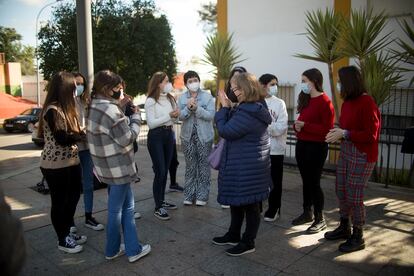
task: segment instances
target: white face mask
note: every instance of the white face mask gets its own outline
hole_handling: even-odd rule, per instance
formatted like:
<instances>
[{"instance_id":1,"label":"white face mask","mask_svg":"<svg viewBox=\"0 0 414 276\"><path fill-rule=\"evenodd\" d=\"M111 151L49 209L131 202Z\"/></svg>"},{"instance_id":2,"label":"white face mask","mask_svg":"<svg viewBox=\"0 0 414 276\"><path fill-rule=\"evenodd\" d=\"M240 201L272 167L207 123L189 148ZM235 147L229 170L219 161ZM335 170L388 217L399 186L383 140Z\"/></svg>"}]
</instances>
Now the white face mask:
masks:
<instances>
[{"instance_id":1,"label":"white face mask","mask_svg":"<svg viewBox=\"0 0 414 276\"><path fill-rule=\"evenodd\" d=\"M173 87L171 83L169 81L164 87L163 92L162 90L163 94L167 94L171 92L173 89Z\"/></svg>"},{"instance_id":2,"label":"white face mask","mask_svg":"<svg viewBox=\"0 0 414 276\"><path fill-rule=\"evenodd\" d=\"M187 86L189 90L194 92L198 91L198 90L200 87L200 82L193 82L187 85Z\"/></svg>"},{"instance_id":3,"label":"white face mask","mask_svg":"<svg viewBox=\"0 0 414 276\"><path fill-rule=\"evenodd\" d=\"M274 86L270 86L268 89L268 94L272 96L276 96L278 91L278 86L276 85L272 85Z\"/></svg>"},{"instance_id":4,"label":"white face mask","mask_svg":"<svg viewBox=\"0 0 414 276\"><path fill-rule=\"evenodd\" d=\"M306 82L300 84L300 89L303 93L308 94L310 94L311 90L308 83Z\"/></svg>"}]
</instances>

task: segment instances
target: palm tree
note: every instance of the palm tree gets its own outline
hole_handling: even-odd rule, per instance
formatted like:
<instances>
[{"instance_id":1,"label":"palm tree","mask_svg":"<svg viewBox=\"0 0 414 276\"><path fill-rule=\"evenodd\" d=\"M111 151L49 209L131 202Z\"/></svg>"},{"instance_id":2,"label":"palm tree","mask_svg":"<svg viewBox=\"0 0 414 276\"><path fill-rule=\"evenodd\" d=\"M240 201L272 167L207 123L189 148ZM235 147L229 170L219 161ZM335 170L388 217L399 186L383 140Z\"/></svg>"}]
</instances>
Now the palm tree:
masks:
<instances>
[{"instance_id":1,"label":"palm tree","mask_svg":"<svg viewBox=\"0 0 414 276\"><path fill-rule=\"evenodd\" d=\"M205 47L205 51L204 62L211 65L215 68L215 77L218 90L220 80L227 80L234 65L243 61L245 59L240 59L242 55L238 51L233 45L233 35L216 33L207 38L207 43ZM216 98L218 93L215 93Z\"/></svg>"},{"instance_id":2,"label":"palm tree","mask_svg":"<svg viewBox=\"0 0 414 276\"><path fill-rule=\"evenodd\" d=\"M339 109L337 99L337 92L334 83L333 63L344 57L341 48L340 35L344 20L340 14L335 14L331 9L326 9L325 12L321 10L306 13L307 24L306 31L307 37L315 51L313 56L302 54L296 54L295 57L326 63L328 65L329 77L333 102L335 110L335 114L337 119L339 118Z\"/></svg>"},{"instance_id":3,"label":"palm tree","mask_svg":"<svg viewBox=\"0 0 414 276\"><path fill-rule=\"evenodd\" d=\"M397 43L401 48L400 52L396 50L392 52L395 53L397 57L398 57L405 63L410 65L410 68L399 68L406 72L414 71L414 31L406 20L405 20L400 24L403 30L408 37L412 45L400 39L398 39ZM409 86L411 86L414 82L414 76L413 76L410 81ZM414 19L413 22L414 24Z\"/></svg>"}]
</instances>

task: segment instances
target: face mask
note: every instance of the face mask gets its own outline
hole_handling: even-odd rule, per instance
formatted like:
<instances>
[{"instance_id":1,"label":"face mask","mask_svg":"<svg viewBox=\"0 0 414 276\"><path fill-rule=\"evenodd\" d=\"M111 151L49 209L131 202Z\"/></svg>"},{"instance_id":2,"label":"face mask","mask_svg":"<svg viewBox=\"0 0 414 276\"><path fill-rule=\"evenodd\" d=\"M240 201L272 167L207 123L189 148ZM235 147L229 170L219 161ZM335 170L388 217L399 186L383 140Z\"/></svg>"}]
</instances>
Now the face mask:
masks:
<instances>
[{"instance_id":1,"label":"face mask","mask_svg":"<svg viewBox=\"0 0 414 276\"><path fill-rule=\"evenodd\" d=\"M231 102L236 103L238 102L238 99L234 92L234 90L233 92L230 88L230 91L227 93L226 94L228 98Z\"/></svg>"},{"instance_id":2,"label":"face mask","mask_svg":"<svg viewBox=\"0 0 414 276\"><path fill-rule=\"evenodd\" d=\"M272 85L274 86L270 86L268 90L268 94L272 96L276 96L276 95L278 91L278 86L276 85Z\"/></svg>"},{"instance_id":3,"label":"face mask","mask_svg":"<svg viewBox=\"0 0 414 276\"><path fill-rule=\"evenodd\" d=\"M308 94L310 94L310 90L311 90L308 83L304 82L306 83L301 83L300 85L300 89L303 93Z\"/></svg>"},{"instance_id":4,"label":"face mask","mask_svg":"<svg viewBox=\"0 0 414 276\"><path fill-rule=\"evenodd\" d=\"M77 85L76 88L76 96L81 96L83 94L84 90L84 85Z\"/></svg>"},{"instance_id":5,"label":"face mask","mask_svg":"<svg viewBox=\"0 0 414 276\"><path fill-rule=\"evenodd\" d=\"M117 91L112 90L113 94L111 97L114 99L118 100L120 98L122 90L121 92L121 90Z\"/></svg>"},{"instance_id":6,"label":"face mask","mask_svg":"<svg viewBox=\"0 0 414 276\"><path fill-rule=\"evenodd\" d=\"M163 91L161 91L165 94L167 94L171 92L173 88L171 83L169 81L164 87Z\"/></svg>"},{"instance_id":7,"label":"face mask","mask_svg":"<svg viewBox=\"0 0 414 276\"><path fill-rule=\"evenodd\" d=\"M198 91L198 90L200 87L200 83L198 82L194 82L187 85L187 86L189 90L194 92Z\"/></svg>"},{"instance_id":8,"label":"face mask","mask_svg":"<svg viewBox=\"0 0 414 276\"><path fill-rule=\"evenodd\" d=\"M336 84L337 93L338 92L342 91L341 90L341 85L338 81Z\"/></svg>"}]
</instances>

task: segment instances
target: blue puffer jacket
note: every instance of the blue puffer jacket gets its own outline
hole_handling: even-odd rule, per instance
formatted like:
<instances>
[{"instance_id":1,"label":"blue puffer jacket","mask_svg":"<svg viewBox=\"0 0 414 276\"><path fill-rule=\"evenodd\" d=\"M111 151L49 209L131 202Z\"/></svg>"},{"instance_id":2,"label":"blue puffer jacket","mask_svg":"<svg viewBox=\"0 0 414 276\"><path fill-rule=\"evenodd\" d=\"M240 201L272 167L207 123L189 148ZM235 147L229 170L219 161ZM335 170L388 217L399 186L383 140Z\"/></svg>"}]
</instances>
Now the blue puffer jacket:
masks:
<instances>
[{"instance_id":1,"label":"blue puffer jacket","mask_svg":"<svg viewBox=\"0 0 414 276\"><path fill-rule=\"evenodd\" d=\"M259 202L264 200L268 197L271 186L270 167L270 142L267 129L272 120L266 105L264 101L252 103L242 103L232 111L228 108L222 108L215 114L215 120L219 135L226 140L221 159L218 180L218 203L226 205L239 206Z\"/></svg>"}]
</instances>

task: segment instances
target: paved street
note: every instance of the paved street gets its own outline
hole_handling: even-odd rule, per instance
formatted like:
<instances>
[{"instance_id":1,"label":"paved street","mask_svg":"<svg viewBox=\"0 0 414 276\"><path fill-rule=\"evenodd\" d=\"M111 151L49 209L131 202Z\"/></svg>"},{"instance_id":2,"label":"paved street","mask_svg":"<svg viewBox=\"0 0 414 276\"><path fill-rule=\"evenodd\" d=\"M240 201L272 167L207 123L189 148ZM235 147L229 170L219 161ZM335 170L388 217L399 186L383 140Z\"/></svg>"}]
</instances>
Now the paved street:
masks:
<instances>
[{"instance_id":1,"label":"paved street","mask_svg":"<svg viewBox=\"0 0 414 276\"><path fill-rule=\"evenodd\" d=\"M169 211L172 217L171 221L160 221L153 216L152 182L153 174L147 149L142 145L136 157L142 182L134 184L136 209L142 213L142 218L136 221L140 240L145 243L151 243L152 249L150 255L133 264L129 264L125 256L113 261L106 261L103 254L105 239L105 232L96 232L83 226L83 204L82 197L79 202L76 215L76 223L81 234L85 234L89 237L82 253L72 255L63 253L57 250L55 233L50 221L50 196L37 193L31 189L41 178L38 161L39 150L28 145L27 134L17 134L10 136L0 133L0 154L0 159L1 176L0 181L5 191L7 201L11 204L14 214L20 218L24 226L28 257L21 275L198 275L377 275L411 275L414 270L414 191L400 188L383 189L383 185L370 183L367 190L366 203L367 207L366 250L348 254L340 254L337 250L338 243L324 241L322 233L311 235L304 234L308 225L292 227L289 222L301 211L301 181L298 172L285 167L282 209L282 218L274 223L261 223L256 245L256 252L240 257L229 257L224 254L225 247L211 245L212 237L225 233L230 220L229 210L222 210L216 200L217 191L216 172L214 172L209 203L206 207L183 207L182 202L183 198L181 193L168 193L166 198L178 204L179 210ZM322 186L325 193L325 212L330 230L335 227L338 214L334 190L334 179L330 177L323 177ZM97 218L105 224L107 213L107 190L97 190L95 194L94 212ZM178 181L183 184L184 164L183 156L179 154L180 165L178 175ZM6 165L14 157L14 172L5 171Z\"/></svg>"}]
</instances>

